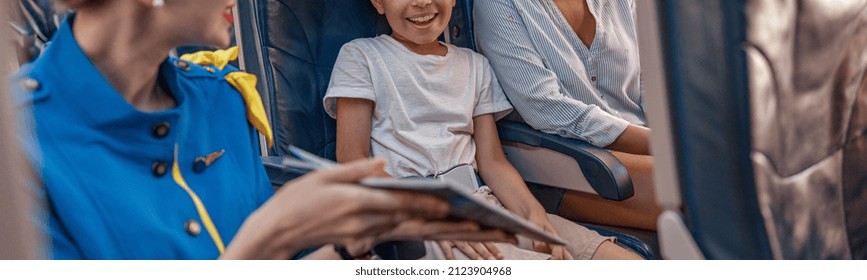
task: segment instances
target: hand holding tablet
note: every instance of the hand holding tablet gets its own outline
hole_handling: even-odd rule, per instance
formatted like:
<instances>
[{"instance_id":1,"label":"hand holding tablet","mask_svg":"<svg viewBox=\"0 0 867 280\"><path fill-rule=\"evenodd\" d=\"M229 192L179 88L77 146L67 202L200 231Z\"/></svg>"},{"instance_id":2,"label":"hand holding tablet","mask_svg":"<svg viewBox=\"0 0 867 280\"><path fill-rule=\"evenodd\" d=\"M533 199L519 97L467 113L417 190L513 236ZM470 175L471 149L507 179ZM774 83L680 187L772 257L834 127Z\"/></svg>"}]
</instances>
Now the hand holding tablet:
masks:
<instances>
[{"instance_id":1,"label":"hand holding tablet","mask_svg":"<svg viewBox=\"0 0 867 280\"><path fill-rule=\"evenodd\" d=\"M473 196L465 187L455 186L451 183L430 178L408 178L404 179L384 178L369 178L360 181L359 184L369 187L387 189L417 191L434 195L448 201L451 206L450 215L454 218L474 221L485 227L498 228L510 233L523 235L529 238L554 244L565 244L564 240L548 233L531 223L509 212L505 209L496 207ZM337 165L337 163L317 156L293 146L288 149L296 158L284 157L281 163L284 169L301 170L311 171L320 168L325 168Z\"/></svg>"}]
</instances>

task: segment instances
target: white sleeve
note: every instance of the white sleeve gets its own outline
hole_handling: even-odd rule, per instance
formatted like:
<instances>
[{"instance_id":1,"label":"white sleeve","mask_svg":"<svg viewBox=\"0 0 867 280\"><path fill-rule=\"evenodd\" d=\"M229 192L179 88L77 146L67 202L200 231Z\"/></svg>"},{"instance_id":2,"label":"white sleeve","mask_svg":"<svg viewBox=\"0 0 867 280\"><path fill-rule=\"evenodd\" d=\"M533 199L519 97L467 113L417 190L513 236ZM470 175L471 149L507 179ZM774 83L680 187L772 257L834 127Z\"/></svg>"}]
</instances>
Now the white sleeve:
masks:
<instances>
[{"instance_id":1,"label":"white sleeve","mask_svg":"<svg viewBox=\"0 0 867 280\"><path fill-rule=\"evenodd\" d=\"M358 43L349 42L342 47L336 60L327 92L323 100L324 107L329 116L336 119L336 104L337 98L357 98L370 100L376 102L374 89L371 72L367 58Z\"/></svg>"},{"instance_id":2,"label":"white sleeve","mask_svg":"<svg viewBox=\"0 0 867 280\"><path fill-rule=\"evenodd\" d=\"M479 55L476 57L481 57L478 73L482 76L478 79L479 87L478 97L473 115L474 117L486 114L494 114L495 119L498 120L505 116L512 111L512 107L501 87L487 59Z\"/></svg>"}]
</instances>

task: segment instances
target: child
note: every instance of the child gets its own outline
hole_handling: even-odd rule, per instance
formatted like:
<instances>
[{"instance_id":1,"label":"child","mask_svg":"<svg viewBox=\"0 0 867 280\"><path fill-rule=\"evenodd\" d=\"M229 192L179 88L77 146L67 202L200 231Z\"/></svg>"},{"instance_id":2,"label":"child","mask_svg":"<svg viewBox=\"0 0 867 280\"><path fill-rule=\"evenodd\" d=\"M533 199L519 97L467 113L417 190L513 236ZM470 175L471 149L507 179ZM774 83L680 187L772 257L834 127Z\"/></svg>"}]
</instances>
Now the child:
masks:
<instances>
[{"instance_id":1,"label":"child","mask_svg":"<svg viewBox=\"0 0 867 280\"><path fill-rule=\"evenodd\" d=\"M559 234L570 243L566 246L551 246L538 241L518 243L520 247L549 254L554 259L639 258L634 254L613 244L612 240L559 217L547 214L525 186L522 179L504 156L494 121L509 112L511 107L484 57L472 51L436 41L448 24L455 0L371 0L379 13L385 15L394 33L373 38L358 39L344 45L339 54L324 102L326 111L337 120L337 161L346 162L375 155L389 160L384 175L396 177L435 176L460 165L471 165L489 187L479 187L477 195L487 198L555 235ZM507 244L475 243L447 241L438 243L427 242L428 257L488 259L519 256L511 253L520 251Z\"/></svg>"}]
</instances>

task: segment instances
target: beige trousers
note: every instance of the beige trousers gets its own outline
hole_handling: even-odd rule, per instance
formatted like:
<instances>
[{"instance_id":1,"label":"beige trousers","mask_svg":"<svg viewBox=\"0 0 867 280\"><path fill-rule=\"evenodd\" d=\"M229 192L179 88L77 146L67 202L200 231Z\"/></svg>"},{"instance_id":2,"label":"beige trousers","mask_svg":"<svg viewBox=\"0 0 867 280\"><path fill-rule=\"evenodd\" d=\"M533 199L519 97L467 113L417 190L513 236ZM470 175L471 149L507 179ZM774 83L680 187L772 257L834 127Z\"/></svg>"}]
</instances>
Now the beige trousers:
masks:
<instances>
[{"instance_id":1,"label":"beige trousers","mask_svg":"<svg viewBox=\"0 0 867 280\"><path fill-rule=\"evenodd\" d=\"M596 232L570 221L556 215L548 214L548 217L552 225L560 236L567 241L567 249L574 258L580 260L590 260L598 247L605 241L614 241L613 237L602 236ZM507 243L497 243L498 248L503 254L505 259L514 260L525 260L548 259L551 255L533 251L532 240L528 238L518 235L518 245ZM441 260L446 258L441 248L436 241L425 241L425 246L427 253L422 259L435 260ZM488 187L484 186L477 190L474 195L481 198L501 208L505 208L494 195ZM458 248L451 248L456 259L468 259Z\"/></svg>"}]
</instances>

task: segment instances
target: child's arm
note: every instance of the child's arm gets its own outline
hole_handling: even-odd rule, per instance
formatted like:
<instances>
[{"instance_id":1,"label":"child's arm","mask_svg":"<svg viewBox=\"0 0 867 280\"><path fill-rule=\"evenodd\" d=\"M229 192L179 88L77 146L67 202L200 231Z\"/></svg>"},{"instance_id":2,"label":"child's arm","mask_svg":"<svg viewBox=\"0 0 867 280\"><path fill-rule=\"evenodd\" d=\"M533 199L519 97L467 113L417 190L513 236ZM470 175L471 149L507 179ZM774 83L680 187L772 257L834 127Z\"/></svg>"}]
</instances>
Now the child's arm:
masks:
<instances>
[{"instance_id":1,"label":"child's arm","mask_svg":"<svg viewBox=\"0 0 867 280\"><path fill-rule=\"evenodd\" d=\"M370 155L370 149L372 122L372 116L375 103L370 100L358 98L337 98L336 111L337 122L336 131L337 136L336 151L336 161L340 163L345 163L361 159L367 159ZM384 170L380 170L375 176L390 177Z\"/></svg>"},{"instance_id":2,"label":"child's arm","mask_svg":"<svg viewBox=\"0 0 867 280\"><path fill-rule=\"evenodd\" d=\"M357 98L337 98L336 115L336 161L340 163L344 163L369 157L372 117L374 102L370 100Z\"/></svg>"},{"instance_id":3,"label":"child's arm","mask_svg":"<svg viewBox=\"0 0 867 280\"><path fill-rule=\"evenodd\" d=\"M539 226L545 230L557 236L557 234L544 209L531 193L515 168L509 163L504 154L498 134L493 114L483 114L473 118L474 127L473 138L476 145L476 161L481 177L494 194L507 209L516 214ZM571 255L566 250L564 246L550 246L542 242L533 241L535 251L550 253L554 259L572 259Z\"/></svg>"},{"instance_id":4,"label":"child's arm","mask_svg":"<svg viewBox=\"0 0 867 280\"><path fill-rule=\"evenodd\" d=\"M473 139L476 145L476 161L481 177L507 209L525 218L536 212L546 213L544 209L531 193L517 171L507 160L502 150L493 115L485 114L473 118L474 124Z\"/></svg>"}]
</instances>

